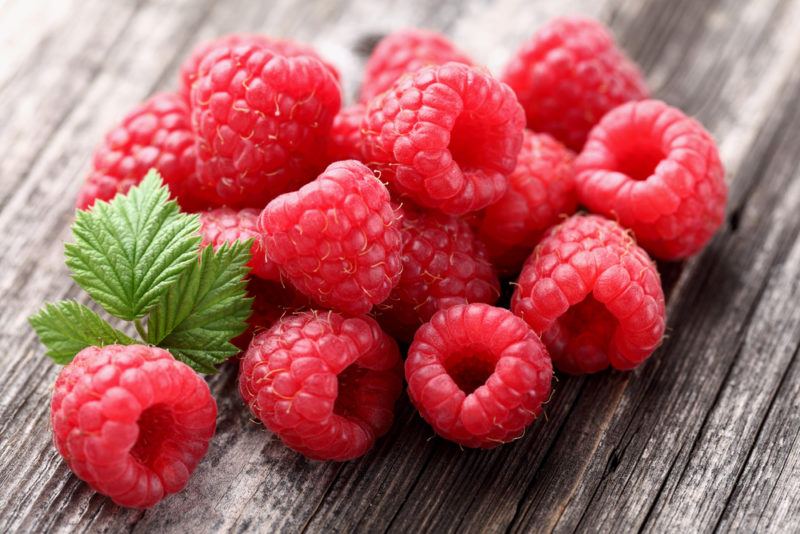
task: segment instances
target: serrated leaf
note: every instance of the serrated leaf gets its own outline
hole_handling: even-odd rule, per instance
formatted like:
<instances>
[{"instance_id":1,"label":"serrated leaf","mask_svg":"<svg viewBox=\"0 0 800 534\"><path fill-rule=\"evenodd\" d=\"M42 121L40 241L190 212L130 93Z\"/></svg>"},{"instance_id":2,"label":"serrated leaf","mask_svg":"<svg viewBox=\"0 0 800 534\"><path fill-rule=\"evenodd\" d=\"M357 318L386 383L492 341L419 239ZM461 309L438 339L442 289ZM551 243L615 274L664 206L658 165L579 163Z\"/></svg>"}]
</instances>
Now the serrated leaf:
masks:
<instances>
[{"instance_id":1,"label":"serrated leaf","mask_svg":"<svg viewBox=\"0 0 800 534\"><path fill-rule=\"evenodd\" d=\"M109 202L97 202L91 210L78 212L72 228L76 243L66 244L66 262L76 282L111 314L125 320L142 318L148 311L196 258L199 241L199 217L181 213L176 202L169 200L169 191L162 183L160 175L152 169L138 186L134 187L125 195L119 195Z\"/></svg>"},{"instance_id":2,"label":"serrated leaf","mask_svg":"<svg viewBox=\"0 0 800 534\"><path fill-rule=\"evenodd\" d=\"M207 246L202 252L199 260L186 270L160 299L148 317L147 341L170 351L172 355L188 364L198 371L206 373L216 372L215 366L239 351L230 341L246 329L246 322L251 312L252 299L247 297L244 277L248 271L251 241L223 245L215 251Z\"/></svg>"},{"instance_id":3,"label":"serrated leaf","mask_svg":"<svg viewBox=\"0 0 800 534\"><path fill-rule=\"evenodd\" d=\"M47 350L46 354L59 364L68 364L79 351L90 346L101 346L113 344L132 344L136 342L122 332L114 328L89 308L73 300L67 300L56 303L48 303L36 314L30 317L29 321Z\"/></svg>"}]
</instances>

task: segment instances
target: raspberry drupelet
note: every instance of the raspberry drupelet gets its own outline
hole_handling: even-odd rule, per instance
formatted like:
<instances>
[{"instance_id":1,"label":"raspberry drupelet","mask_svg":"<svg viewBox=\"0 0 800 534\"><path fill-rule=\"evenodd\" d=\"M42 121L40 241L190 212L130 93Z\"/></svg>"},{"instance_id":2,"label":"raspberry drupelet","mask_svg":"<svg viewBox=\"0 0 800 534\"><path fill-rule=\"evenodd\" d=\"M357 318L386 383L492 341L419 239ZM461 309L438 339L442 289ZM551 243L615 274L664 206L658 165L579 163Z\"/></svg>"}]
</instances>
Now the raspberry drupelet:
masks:
<instances>
[{"instance_id":1,"label":"raspberry drupelet","mask_svg":"<svg viewBox=\"0 0 800 534\"><path fill-rule=\"evenodd\" d=\"M56 447L74 473L98 492L108 496L118 505L133 508L150 508L166 496L184 489L191 474L205 454L216 427L217 406L205 381L188 366L176 360L165 350L155 347L139 345L84 348L61 372L56 380L51 405L51 419Z\"/></svg>"},{"instance_id":2,"label":"raspberry drupelet","mask_svg":"<svg viewBox=\"0 0 800 534\"><path fill-rule=\"evenodd\" d=\"M661 343L665 328L665 303L659 275L654 263L626 231L615 222L593 215L575 215L548 231L524 266L512 298L511 310L523 318L542 339L558 369L571 374L593 373L610 366L622 370L633 369L651 355Z\"/></svg>"},{"instance_id":3,"label":"raspberry drupelet","mask_svg":"<svg viewBox=\"0 0 800 534\"><path fill-rule=\"evenodd\" d=\"M399 282L386 301L377 307L379 321L386 331L405 341L410 341L418 327L429 320L435 312L453 305L480 302L492 304L498 299L500 292L497 276L488 258L484 244L478 240L467 223L459 218L432 211L425 211L406 204L402 210L401 228L403 245L402 252L402 274Z\"/></svg>"},{"instance_id":4,"label":"raspberry drupelet","mask_svg":"<svg viewBox=\"0 0 800 534\"><path fill-rule=\"evenodd\" d=\"M448 63L441 66L427 67L400 79L389 90L369 103L363 127L365 161L381 172L381 177L395 192L408 197L418 205L454 215L460 215L481 209L499 200L507 189L507 177L514 169L523 139L524 113L510 87L492 78L486 71L458 63Z\"/></svg>"},{"instance_id":5,"label":"raspberry drupelet","mask_svg":"<svg viewBox=\"0 0 800 534\"><path fill-rule=\"evenodd\" d=\"M251 251L252 257L248 265L252 270L252 274L267 280L280 280L280 274L277 267L267 256L263 243L263 239L257 228L259 210L248 208L237 210L224 207L206 211L200 213L202 245L210 245L216 248L227 242L253 240Z\"/></svg>"},{"instance_id":6,"label":"raspberry drupelet","mask_svg":"<svg viewBox=\"0 0 800 534\"><path fill-rule=\"evenodd\" d=\"M623 105L609 112L592 131L584 149L576 160L576 182L580 202L592 211L614 218L633 231L639 244L658 259L679 260L697 253L706 245L723 221L727 194L723 166L714 140L699 122L660 101L647 100Z\"/></svg>"},{"instance_id":7,"label":"raspberry drupelet","mask_svg":"<svg viewBox=\"0 0 800 534\"><path fill-rule=\"evenodd\" d=\"M250 43L213 48L200 62L191 95L192 126L197 138L197 152L198 194L212 204L234 207L262 207L278 194L293 190L312 179L323 165L327 138L333 119L340 107L340 91L338 83L328 69L317 59L304 55L288 57L264 45Z\"/></svg>"},{"instance_id":8,"label":"raspberry drupelet","mask_svg":"<svg viewBox=\"0 0 800 534\"><path fill-rule=\"evenodd\" d=\"M479 236L487 245L491 261L501 274L516 275L543 233L566 216L573 214L577 207L574 179L574 154L548 134L538 134L525 130L525 137L514 172L509 176L508 191L499 201L484 210L479 219Z\"/></svg>"},{"instance_id":9,"label":"raspberry drupelet","mask_svg":"<svg viewBox=\"0 0 800 534\"><path fill-rule=\"evenodd\" d=\"M280 39L258 34L237 33L224 35L216 39L200 43L193 50L181 66L179 79L180 87L179 93L188 103L191 98L191 88L198 78L198 72L200 65L207 55L215 49L254 44L266 47L286 57L308 56L318 60L328 69L335 79L339 81L339 74L337 69L318 54L314 48L308 45L287 39Z\"/></svg>"},{"instance_id":10,"label":"raspberry drupelet","mask_svg":"<svg viewBox=\"0 0 800 534\"><path fill-rule=\"evenodd\" d=\"M92 170L80 190L76 204L79 209L88 209L97 200L110 200L119 193L123 193L140 182L151 168L158 170L167 186L185 210L194 211L204 206L193 193L196 165L195 149L188 105L177 95L172 93L159 93L136 107L113 129L106 136L93 155Z\"/></svg>"},{"instance_id":11,"label":"raspberry drupelet","mask_svg":"<svg viewBox=\"0 0 800 534\"><path fill-rule=\"evenodd\" d=\"M451 61L470 65L474 62L458 49L443 35L434 31L418 29L402 29L389 34L378 43L367 61L361 91L361 102L365 103L387 90L402 76L430 65L441 65Z\"/></svg>"},{"instance_id":12,"label":"raspberry drupelet","mask_svg":"<svg viewBox=\"0 0 800 534\"><path fill-rule=\"evenodd\" d=\"M589 131L606 112L625 102L647 98L648 90L639 69L616 45L610 32L599 21L578 17L565 17L552 20L539 30L519 49L505 69L502 80L514 90L526 112L528 127L534 131L548 133L574 151L580 151Z\"/></svg>"},{"instance_id":13,"label":"raspberry drupelet","mask_svg":"<svg viewBox=\"0 0 800 534\"><path fill-rule=\"evenodd\" d=\"M454 305L435 314L431 320L417 331L405 363L405 373L409 396L423 417L440 436L467 447L491 448L522 436L526 427L537 417L551 393L552 364L545 348L538 337L525 322L505 309L483 304Z\"/></svg>"},{"instance_id":14,"label":"raspberry drupelet","mask_svg":"<svg viewBox=\"0 0 800 534\"><path fill-rule=\"evenodd\" d=\"M240 365L239 388L244 401L255 415L289 447L312 459L344 461L363 456L373 445L375 440L387 432L392 424L396 402L402 391L402 363L398 347L392 338L383 333L375 321L368 316L348 318L334 312L307 312L281 319L269 330L255 336Z\"/></svg>"},{"instance_id":15,"label":"raspberry drupelet","mask_svg":"<svg viewBox=\"0 0 800 534\"><path fill-rule=\"evenodd\" d=\"M398 213L392 207L387 189L365 165L353 160L332 163L317 179L294 192L281 195L268 204L259 217L259 228L272 261L277 264L284 279L322 306L356 315L369 312L375 304L383 303L401 277L401 238Z\"/></svg>"},{"instance_id":16,"label":"raspberry drupelet","mask_svg":"<svg viewBox=\"0 0 800 534\"><path fill-rule=\"evenodd\" d=\"M365 107L360 103L340 110L334 119L329 136L327 148L327 162L333 162L354 159L359 161L363 160L362 136L361 129L365 111Z\"/></svg>"}]
</instances>

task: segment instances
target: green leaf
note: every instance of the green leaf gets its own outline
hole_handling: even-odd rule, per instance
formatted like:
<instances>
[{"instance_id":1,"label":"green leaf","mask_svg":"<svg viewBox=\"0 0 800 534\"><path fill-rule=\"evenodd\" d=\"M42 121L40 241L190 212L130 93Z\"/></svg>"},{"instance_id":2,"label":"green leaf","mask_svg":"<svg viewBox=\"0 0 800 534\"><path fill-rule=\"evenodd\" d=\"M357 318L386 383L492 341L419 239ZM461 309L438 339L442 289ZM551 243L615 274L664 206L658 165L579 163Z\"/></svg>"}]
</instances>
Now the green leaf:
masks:
<instances>
[{"instance_id":1,"label":"green leaf","mask_svg":"<svg viewBox=\"0 0 800 534\"><path fill-rule=\"evenodd\" d=\"M148 311L196 258L199 241L199 216L180 213L177 202L169 200L169 190L162 184L160 175L152 169L139 185L133 188L125 195L119 195L109 202L97 202L90 211L79 211L72 229L76 242L66 245L66 263L71 270L74 280L111 314L125 320L132 320L143 317Z\"/></svg>"},{"instance_id":2,"label":"green leaf","mask_svg":"<svg viewBox=\"0 0 800 534\"><path fill-rule=\"evenodd\" d=\"M215 366L239 351L230 341L246 329L246 322L251 312L252 299L246 296L246 283L244 277L248 271L247 263L250 258L251 241L223 245L214 251L212 247L207 247L202 251L199 261L195 261L179 278L160 299L148 317L147 341L170 351L172 355L188 364L198 371L208 373L216 372Z\"/></svg>"},{"instance_id":3,"label":"green leaf","mask_svg":"<svg viewBox=\"0 0 800 534\"><path fill-rule=\"evenodd\" d=\"M28 319L30 323L45 346L47 350L46 354L59 364L68 364L78 352L89 346L101 346L113 344L132 344L136 342L122 332L115 329L94 312L85 306L73 300L66 300L53 304L47 303L44 308Z\"/></svg>"}]
</instances>

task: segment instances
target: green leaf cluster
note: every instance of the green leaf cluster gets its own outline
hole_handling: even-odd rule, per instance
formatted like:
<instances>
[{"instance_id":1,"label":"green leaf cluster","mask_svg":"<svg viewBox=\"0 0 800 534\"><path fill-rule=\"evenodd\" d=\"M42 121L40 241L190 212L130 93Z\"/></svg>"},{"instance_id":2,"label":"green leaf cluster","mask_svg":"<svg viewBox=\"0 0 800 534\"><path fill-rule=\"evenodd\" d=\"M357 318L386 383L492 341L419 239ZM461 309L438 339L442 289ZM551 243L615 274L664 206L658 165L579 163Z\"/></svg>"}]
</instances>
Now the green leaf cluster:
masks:
<instances>
[{"instance_id":1,"label":"green leaf cluster","mask_svg":"<svg viewBox=\"0 0 800 534\"><path fill-rule=\"evenodd\" d=\"M149 343L164 348L199 372L214 373L217 365L236 353L238 349L229 341L245 330L253 301L246 296L245 281L250 253L251 242L237 242L217 248L201 247L199 216L182 213L155 170L151 170L138 186L108 202L98 201L90 210L78 212L72 230L75 240L65 246L66 262L74 280L109 314L121 320L134 322L141 338L137 340L114 328L99 315L76 301L69 300L48 304L29 320L47 350L47 354L58 363L67 364L84 347L117 344Z\"/></svg>"}]
</instances>

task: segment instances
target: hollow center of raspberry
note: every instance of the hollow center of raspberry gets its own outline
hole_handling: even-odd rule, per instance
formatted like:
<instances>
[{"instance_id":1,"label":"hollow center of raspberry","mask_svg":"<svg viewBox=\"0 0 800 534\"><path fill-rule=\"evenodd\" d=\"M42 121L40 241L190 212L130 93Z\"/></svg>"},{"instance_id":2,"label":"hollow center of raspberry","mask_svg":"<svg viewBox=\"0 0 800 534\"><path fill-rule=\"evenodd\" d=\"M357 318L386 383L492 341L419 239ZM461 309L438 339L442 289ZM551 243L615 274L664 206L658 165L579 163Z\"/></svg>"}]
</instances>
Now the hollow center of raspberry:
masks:
<instances>
[{"instance_id":1,"label":"hollow center of raspberry","mask_svg":"<svg viewBox=\"0 0 800 534\"><path fill-rule=\"evenodd\" d=\"M131 451L131 455L145 465L150 465L157 456L163 444L174 432L174 420L170 409L163 405L157 404L143 411L138 420L139 436Z\"/></svg>"},{"instance_id":2,"label":"hollow center of raspberry","mask_svg":"<svg viewBox=\"0 0 800 534\"><path fill-rule=\"evenodd\" d=\"M645 180L653 174L659 162L665 159L665 155L659 146L642 140L641 142L633 142L622 151L622 153L617 155L616 168L615 170L624 174L637 181Z\"/></svg>"},{"instance_id":3,"label":"hollow center of raspberry","mask_svg":"<svg viewBox=\"0 0 800 534\"><path fill-rule=\"evenodd\" d=\"M549 330L542 334L542 338L554 359L560 359L562 369L574 372L592 372L604 369L608 364L608 354L610 345L618 324L617 319L599 302L590 294L584 300L573 306L564 314L556 320Z\"/></svg>"},{"instance_id":4,"label":"hollow center of raspberry","mask_svg":"<svg viewBox=\"0 0 800 534\"><path fill-rule=\"evenodd\" d=\"M448 148L453 159L459 166L463 170L474 168L482 168L485 164L483 155L488 133L476 120L465 113L460 116L456 121L451 133L450 143Z\"/></svg>"},{"instance_id":5,"label":"hollow center of raspberry","mask_svg":"<svg viewBox=\"0 0 800 534\"><path fill-rule=\"evenodd\" d=\"M489 352L478 346L465 348L451 355L444 360L444 366L448 374L460 389L467 395L471 394L479 387L485 384L489 377L493 374L497 358Z\"/></svg>"},{"instance_id":6,"label":"hollow center of raspberry","mask_svg":"<svg viewBox=\"0 0 800 534\"><path fill-rule=\"evenodd\" d=\"M359 397L358 393L361 388L361 383L365 376L368 374L369 370L356 365L351 365L338 375L338 394L334 406L334 413L344 417L352 417L357 413Z\"/></svg>"}]
</instances>

